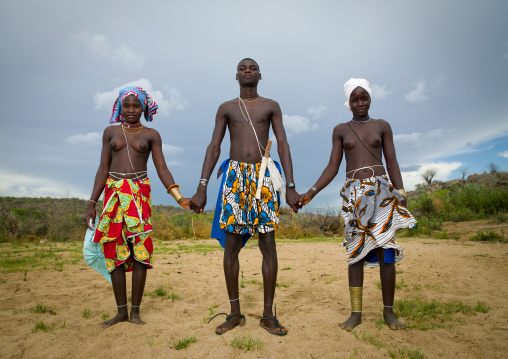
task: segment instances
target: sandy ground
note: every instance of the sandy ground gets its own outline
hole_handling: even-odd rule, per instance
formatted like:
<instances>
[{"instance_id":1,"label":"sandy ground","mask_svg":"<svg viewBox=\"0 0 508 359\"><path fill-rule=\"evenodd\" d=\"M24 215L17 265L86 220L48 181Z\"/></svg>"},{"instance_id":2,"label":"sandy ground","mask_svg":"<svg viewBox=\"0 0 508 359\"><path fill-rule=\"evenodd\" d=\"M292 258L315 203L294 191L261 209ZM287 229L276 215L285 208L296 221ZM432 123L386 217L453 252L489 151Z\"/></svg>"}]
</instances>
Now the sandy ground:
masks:
<instances>
[{"instance_id":1,"label":"sandy ground","mask_svg":"<svg viewBox=\"0 0 508 359\"><path fill-rule=\"evenodd\" d=\"M473 307L479 299L492 307L488 313L458 314L455 322L443 323L450 327L428 330L409 329L395 332L374 323L382 319L381 292L375 284L379 279L379 269L366 268L365 278L363 323L353 333L342 330L336 325L347 318L350 310L345 253L340 242L309 243L284 241L278 243L279 267L279 281L290 286L276 288L277 318L290 331L286 337L274 337L258 326L263 307L262 287L258 284L247 284L240 291L242 310L248 319L246 325L220 336L214 334L214 327L222 322L225 317L219 317L209 324L202 322L209 314L209 307L215 305L214 313L228 312L228 303L222 269L222 252L218 248L207 252L174 252L177 245L217 244L212 241L158 243L155 269L149 270L146 291L152 291L161 285L182 298L174 300L153 296L145 297L142 304L142 318L148 323L142 327L124 322L104 330L100 325L102 313L115 314L116 308L110 283L82 262L64 266L64 271L42 270L29 272L24 281L24 272L0 273L0 358L119 358L124 356L155 358L232 358L240 356L247 358L382 358L403 348L416 349L426 358L506 358L508 350L508 244L466 242L453 240L401 239L399 243L405 248L405 257L397 266L399 281L403 279L405 286L396 292L396 299L435 299L439 301L460 301ZM245 281L261 280L261 255L257 246L252 242L240 254L241 267ZM261 349L247 352L229 345L234 338L250 337L264 343ZM173 341L194 335L197 341L184 350L173 349ZM31 332L39 320L56 325L53 333ZM27 309L41 302L55 313L35 314ZM375 338L383 347L378 348L362 338ZM91 319L82 318L84 308L91 309Z\"/></svg>"}]
</instances>

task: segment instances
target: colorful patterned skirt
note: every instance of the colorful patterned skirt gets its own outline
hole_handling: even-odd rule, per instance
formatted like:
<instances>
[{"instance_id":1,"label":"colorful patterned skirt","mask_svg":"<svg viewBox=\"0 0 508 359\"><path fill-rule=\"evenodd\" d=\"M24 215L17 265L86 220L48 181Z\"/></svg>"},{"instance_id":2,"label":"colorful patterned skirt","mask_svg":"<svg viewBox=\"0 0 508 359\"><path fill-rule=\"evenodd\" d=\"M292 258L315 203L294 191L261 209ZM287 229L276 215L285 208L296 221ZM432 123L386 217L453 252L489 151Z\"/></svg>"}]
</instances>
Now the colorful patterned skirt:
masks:
<instances>
[{"instance_id":1,"label":"colorful patterned skirt","mask_svg":"<svg viewBox=\"0 0 508 359\"><path fill-rule=\"evenodd\" d=\"M274 190L268 169L266 170L261 193L261 199L257 200L255 197L259 172L261 163L250 164L231 160L228 169L222 192L222 199L220 221L220 227L229 233L240 234L266 233L276 230L279 222L278 213L277 195Z\"/></svg>"},{"instance_id":2,"label":"colorful patterned skirt","mask_svg":"<svg viewBox=\"0 0 508 359\"><path fill-rule=\"evenodd\" d=\"M133 258L151 268L153 267L153 243L149 234L152 230L151 219L151 193L150 182L148 178L138 181L133 181L129 179L115 180L108 178L105 189L104 209L97 227L94 238L94 242L100 242L102 251L106 259L106 263L109 273L123 264L126 271L133 271ZM131 242L132 254L128 242Z\"/></svg>"},{"instance_id":3,"label":"colorful patterned skirt","mask_svg":"<svg viewBox=\"0 0 508 359\"><path fill-rule=\"evenodd\" d=\"M344 245L347 251L348 264L354 264L366 258L376 248L393 249L395 253L394 263L403 258L403 250L395 241L395 230L403 228L412 228L416 227L416 221L404 205L400 204L404 198L402 194L396 190L386 175L360 179L347 179L341 191L343 202L341 213L345 227L344 231L345 235Z\"/></svg>"}]
</instances>

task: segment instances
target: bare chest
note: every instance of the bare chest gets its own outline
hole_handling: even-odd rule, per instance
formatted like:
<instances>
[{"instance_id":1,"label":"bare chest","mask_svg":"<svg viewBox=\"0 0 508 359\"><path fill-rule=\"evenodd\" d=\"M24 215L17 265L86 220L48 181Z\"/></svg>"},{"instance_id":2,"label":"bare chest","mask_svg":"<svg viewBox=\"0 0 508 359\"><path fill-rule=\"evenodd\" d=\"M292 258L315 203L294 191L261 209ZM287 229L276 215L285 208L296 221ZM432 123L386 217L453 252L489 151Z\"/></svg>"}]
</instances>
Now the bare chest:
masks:
<instances>
[{"instance_id":1,"label":"bare chest","mask_svg":"<svg viewBox=\"0 0 508 359\"><path fill-rule=\"evenodd\" d=\"M146 152L150 151L150 137L142 132L146 130L144 130L137 133L131 134L125 133L127 134L122 133L122 129L120 127L120 131L116 131L111 137L109 142L109 146L112 151L117 152L123 149L128 145L130 149L131 148L139 152Z\"/></svg>"},{"instance_id":2,"label":"bare chest","mask_svg":"<svg viewBox=\"0 0 508 359\"><path fill-rule=\"evenodd\" d=\"M231 106L230 110L226 114L227 121L229 127L241 129L241 128L246 127L251 128L250 122L256 127L262 127L269 126L270 122L271 114L272 113L261 104L248 104L244 107L243 105L239 104L236 106Z\"/></svg>"},{"instance_id":3,"label":"bare chest","mask_svg":"<svg viewBox=\"0 0 508 359\"><path fill-rule=\"evenodd\" d=\"M356 134L350 130L343 136L343 146L345 150L352 150L359 146L363 147L363 144L371 148L378 148L382 146L382 137L380 131L361 131L355 129Z\"/></svg>"}]
</instances>

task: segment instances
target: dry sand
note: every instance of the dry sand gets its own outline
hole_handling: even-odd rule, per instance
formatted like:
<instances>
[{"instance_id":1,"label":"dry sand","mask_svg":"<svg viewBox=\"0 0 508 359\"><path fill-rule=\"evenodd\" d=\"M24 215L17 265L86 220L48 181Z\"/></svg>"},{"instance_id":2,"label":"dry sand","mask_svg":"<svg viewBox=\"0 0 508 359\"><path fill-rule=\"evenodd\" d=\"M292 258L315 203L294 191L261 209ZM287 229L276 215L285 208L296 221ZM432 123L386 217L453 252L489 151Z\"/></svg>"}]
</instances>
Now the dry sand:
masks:
<instances>
[{"instance_id":1,"label":"dry sand","mask_svg":"<svg viewBox=\"0 0 508 359\"><path fill-rule=\"evenodd\" d=\"M205 325L202 319L209 316L209 307L216 304L215 313L228 312L228 303L222 269L222 252L217 248L205 254L196 252L169 254L176 245L217 244L212 241L158 243L155 269L148 271L146 291L152 291L161 285L180 296L180 301L151 296L143 299L141 314L146 323L143 327L124 322L104 330L100 325L103 312L114 315L116 308L110 283L82 262L65 266L63 271L43 270L28 272L25 282L23 272L0 273L0 312L3 319L0 323L0 358L118 358L122 357L173 358L233 358L239 356L247 358L370 358L389 357L388 347L393 351L403 348L416 349L427 358L506 358L508 349L508 260L508 245L450 240L402 239L400 243L405 250L405 257L397 266L399 281L403 279L405 287L396 292L396 299L415 298L458 301L474 306L478 300L486 302L491 308L489 312L457 315L453 327L444 329L391 331L385 326L378 328L374 322L382 318L381 292L375 284L379 279L379 269L365 268L364 321L353 333L339 329L337 324L347 318L350 310L345 253L340 242L305 243L294 241L278 242L279 268L279 281L290 285L276 289L276 301L279 321L290 330L286 337L275 337L259 327L259 317L263 310L262 287L257 284L247 284L240 291L242 310L247 318L247 324L221 336L214 334L214 327L224 320L224 315ZM245 280L261 280L261 255L255 243L250 243L240 254L241 269ZM260 350L246 352L228 345L235 336L257 338L264 343ZM173 341L194 335L198 341L186 349L177 351L173 347ZM56 323L54 333L32 332L36 322L42 320L47 324ZM41 302L56 313L36 314L26 310ZM384 345L379 348L361 339L370 335ZM91 319L83 318L82 313L86 307L91 311ZM130 287L131 276L126 280Z\"/></svg>"}]
</instances>

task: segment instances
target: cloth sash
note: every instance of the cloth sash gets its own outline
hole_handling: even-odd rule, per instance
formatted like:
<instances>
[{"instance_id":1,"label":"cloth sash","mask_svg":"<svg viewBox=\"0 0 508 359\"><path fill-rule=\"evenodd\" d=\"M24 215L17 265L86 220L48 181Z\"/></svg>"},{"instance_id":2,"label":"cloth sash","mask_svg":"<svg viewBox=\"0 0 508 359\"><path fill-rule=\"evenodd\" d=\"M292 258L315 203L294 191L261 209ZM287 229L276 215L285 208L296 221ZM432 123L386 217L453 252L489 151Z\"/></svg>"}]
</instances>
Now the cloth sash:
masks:
<instances>
[{"instance_id":1,"label":"cloth sash","mask_svg":"<svg viewBox=\"0 0 508 359\"><path fill-rule=\"evenodd\" d=\"M230 158L228 158L221 164L217 173L217 179L222 176L217 200L214 215L212 226L211 234L211 238L217 239L222 247L225 248L226 238L226 231L220 227L220 220L222 204L222 193L226 176L223 174L227 172L229 166ZM250 238L252 234L242 234L242 249L246 243ZM282 170L280 165L277 161L273 161L274 164L280 175ZM277 202L280 207L280 194L281 193L277 192Z\"/></svg>"},{"instance_id":2,"label":"cloth sash","mask_svg":"<svg viewBox=\"0 0 508 359\"><path fill-rule=\"evenodd\" d=\"M395 263L403 258L403 250L395 241L395 230L403 228L415 228L416 220L402 203L404 199L403 195L395 189L392 183L386 175L362 179L347 179L341 191L342 203L341 215L344 221L344 231L345 237L344 244L347 250L348 263L353 264L363 259L376 261L375 256L370 258L369 253L377 248L391 249L395 250Z\"/></svg>"},{"instance_id":3,"label":"cloth sash","mask_svg":"<svg viewBox=\"0 0 508 359\"><path fill-rule=\"evenodd\" d=\"M134 181L130 179L115 180L108 178L105 189L105 206L95 233L94 242L104 242L113 241L122 236L122 231L125 225L125 237L128 238L144 233L150 232L152 228L150 219L151 215L150 182L147 178L141 181Z\"/></svg>"}]
</instances>

